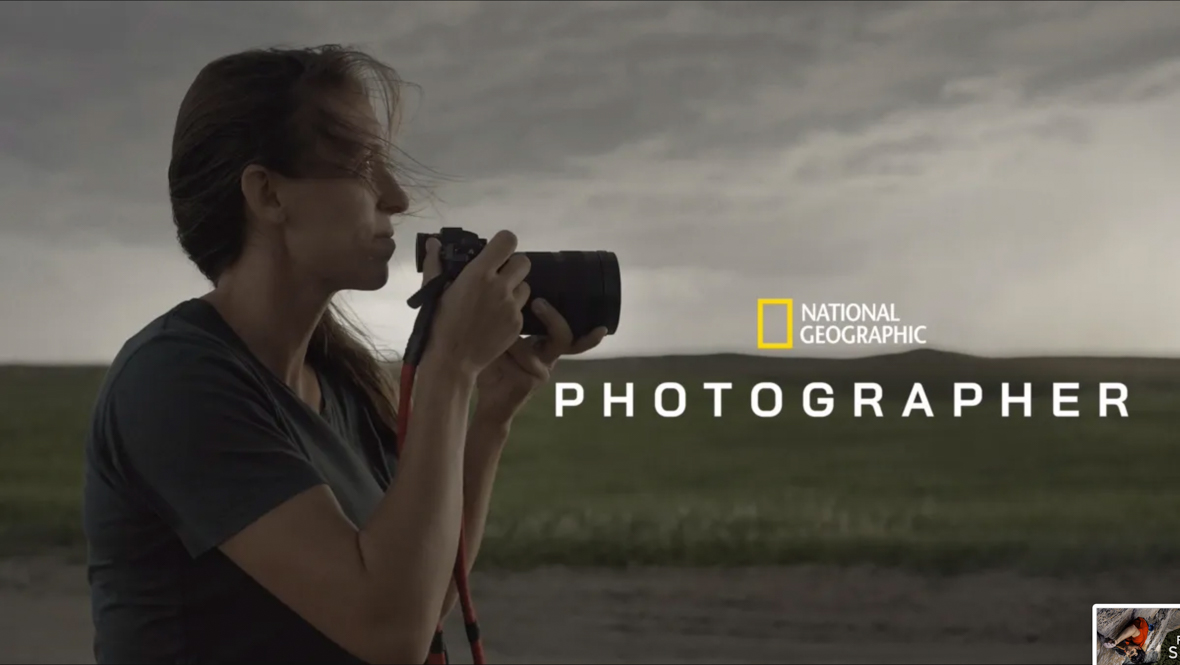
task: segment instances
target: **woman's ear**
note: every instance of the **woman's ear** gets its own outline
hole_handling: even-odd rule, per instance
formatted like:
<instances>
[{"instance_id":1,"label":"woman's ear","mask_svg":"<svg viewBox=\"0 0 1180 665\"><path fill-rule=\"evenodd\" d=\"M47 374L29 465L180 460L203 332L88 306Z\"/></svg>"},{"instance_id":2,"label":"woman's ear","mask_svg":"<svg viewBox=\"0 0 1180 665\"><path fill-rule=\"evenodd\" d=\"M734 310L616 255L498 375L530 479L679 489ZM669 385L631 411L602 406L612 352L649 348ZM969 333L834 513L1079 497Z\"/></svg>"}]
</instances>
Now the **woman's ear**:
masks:
<instances>
[{"instance_id":1,"label":"woman's ear","mask_svg":"<svg viewBox=\"0 0 1180 665\"><path fill-rule=\"evenodd\" d=\"M246 167L241 175L240 184L241 190L245 200L248 216L258 220L268 225L278 225L284 223L286 216L278 190L280 183L277 175L261 166L252 164Z\"/></svg>"}]
</instances>

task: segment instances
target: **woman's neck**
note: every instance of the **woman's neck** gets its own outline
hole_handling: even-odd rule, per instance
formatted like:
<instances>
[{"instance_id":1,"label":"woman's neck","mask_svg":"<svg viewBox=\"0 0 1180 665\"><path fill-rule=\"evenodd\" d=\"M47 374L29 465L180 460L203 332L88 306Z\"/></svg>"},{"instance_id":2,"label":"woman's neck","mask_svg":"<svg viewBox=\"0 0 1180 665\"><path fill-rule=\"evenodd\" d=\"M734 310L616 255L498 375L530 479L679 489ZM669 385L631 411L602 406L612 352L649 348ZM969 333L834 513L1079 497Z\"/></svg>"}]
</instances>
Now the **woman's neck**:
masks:
<instances>
[{"instance_id":1,"label":"woman's neck","mask_svg":"<svg viewBox=\"0 0 1180 665\"><path fill-rule=\"evenodd\" d=\"M283 271L243 261L222 275L213 291L202 298L214 306L258 359L282 380L298 392L302 392L306 380L305 363L310 339L329 302L331 293L284 275Z\"/></svg>"}]
</instances>

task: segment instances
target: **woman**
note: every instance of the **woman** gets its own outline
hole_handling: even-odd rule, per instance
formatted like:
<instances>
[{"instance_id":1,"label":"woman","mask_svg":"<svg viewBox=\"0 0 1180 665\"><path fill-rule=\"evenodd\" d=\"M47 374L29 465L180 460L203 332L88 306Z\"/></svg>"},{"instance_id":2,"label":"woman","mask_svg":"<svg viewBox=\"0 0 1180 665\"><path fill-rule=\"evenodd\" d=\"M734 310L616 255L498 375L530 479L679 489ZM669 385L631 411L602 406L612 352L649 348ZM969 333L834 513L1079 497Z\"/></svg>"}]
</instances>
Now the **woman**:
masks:
<instances>
[{"instance_id":1,"label":"woman","mask_svg":"<svg viewBox=\"0 0 1180 665\"><path fill-rule=\"evenodd\" d=\"M478 550L497 462L513 418L561 355L586 351L601 342L604 329L574 341L563 319L543 303L535 308L550 333L537 340L520 338L529 266L511 233L499 232L444 293L428 349L418 368L412 426L397 457L394 387L380 363L340 320L330 304L335 292L383 288L394 249L392 216L406 212L409 202L389 162L386 132L370 102L366 76L377 81L394 119L398 81L392 70L356 51L325 47L305 50L256 50L218 59L201 70L179 108L168 178L179 243L214 289L167 311L130 339L115 359L96 403L87 445L84 506L97 662L424 662L437 624L456 601L451 581L461 522L466 531L469 567ZM431 243L425 278L438 273L437 243Z\"/></svg>"}]
</instances>

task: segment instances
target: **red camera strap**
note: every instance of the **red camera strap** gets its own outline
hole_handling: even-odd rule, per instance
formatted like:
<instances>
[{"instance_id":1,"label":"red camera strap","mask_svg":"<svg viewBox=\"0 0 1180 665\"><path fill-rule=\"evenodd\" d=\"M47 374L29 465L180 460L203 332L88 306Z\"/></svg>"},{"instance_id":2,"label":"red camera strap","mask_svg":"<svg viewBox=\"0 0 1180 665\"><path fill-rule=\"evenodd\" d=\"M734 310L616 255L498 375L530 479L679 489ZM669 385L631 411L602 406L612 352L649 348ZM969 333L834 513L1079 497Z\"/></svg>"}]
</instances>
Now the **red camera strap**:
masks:
<instances>
[{"instance_id":1,"label":"red camera strap","mask_svg":"<svg viewBox=\"0 0 1180 665\"><path fill-rule=\"evenodd\" d=\"M453 575L462 610L463 618L475 665L482 665L486 662L483 650L478 621L469 588L464 531L461 521L458 550ZM416 368L408 361L403 363L401 371L398 417L398 430L396 436L397 451L400 455L408 428L412 393ZM443 626L441 620L437 627L428 658L426 662L430 665L445 665L450 662L443 638Z\"/></svg>"}]
</instances>

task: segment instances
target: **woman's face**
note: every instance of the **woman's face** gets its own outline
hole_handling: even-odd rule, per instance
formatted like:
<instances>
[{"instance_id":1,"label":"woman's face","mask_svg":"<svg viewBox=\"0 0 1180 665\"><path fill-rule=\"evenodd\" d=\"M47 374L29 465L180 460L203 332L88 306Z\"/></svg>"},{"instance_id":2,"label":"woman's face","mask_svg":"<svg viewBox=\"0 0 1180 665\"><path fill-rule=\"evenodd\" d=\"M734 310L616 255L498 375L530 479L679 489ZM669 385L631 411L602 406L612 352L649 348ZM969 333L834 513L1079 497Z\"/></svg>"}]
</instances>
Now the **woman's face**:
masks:
<instances>
[{"instance_id":1,"label":"woman's face","mask_svg":"<svg viewBox=\"0 0 1180 665\"><path fill-rule=\"evenodd\" d=\"M370 159L362 155L351 158L364 164L366 179L351 176L282 180L280 198L284 212L280 235L285 256L298 274L307 276L329 290L378 290L387 283L389 275L388 265L394 252L392 215L404 213L408 206L408 197L380 158ZM369 102L363 100L338 102L336 107L379 137L380 128Z\"/></svg>"}]
</instances>

